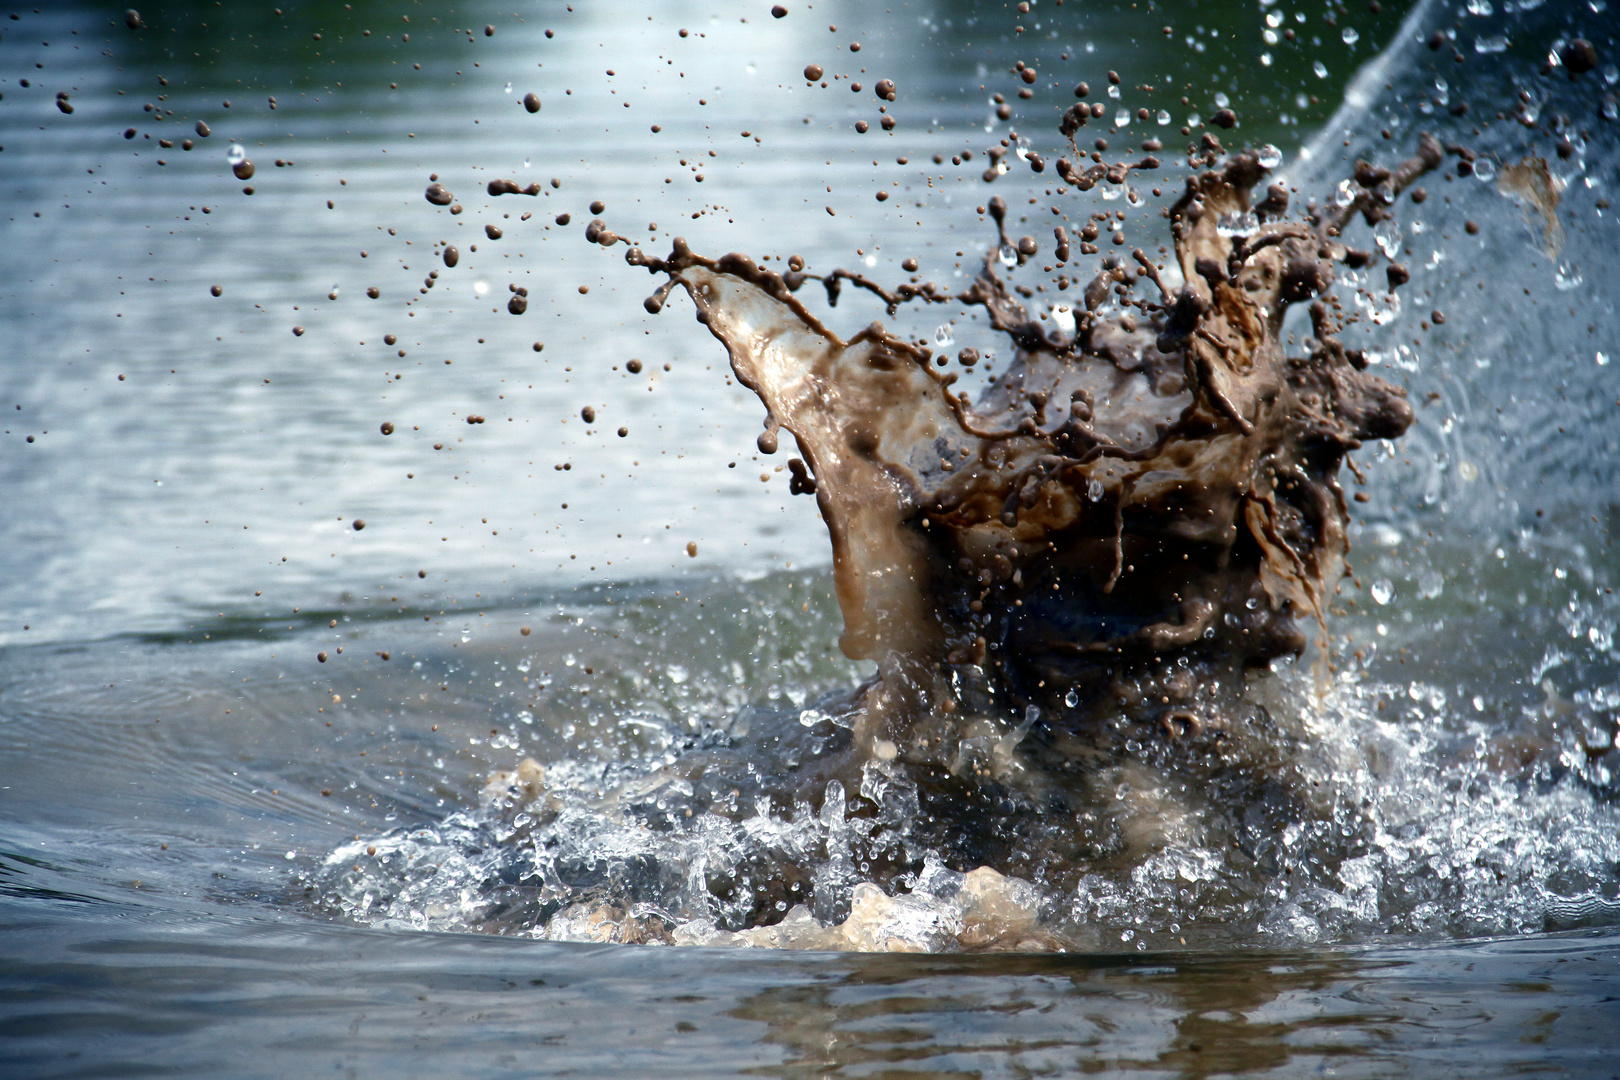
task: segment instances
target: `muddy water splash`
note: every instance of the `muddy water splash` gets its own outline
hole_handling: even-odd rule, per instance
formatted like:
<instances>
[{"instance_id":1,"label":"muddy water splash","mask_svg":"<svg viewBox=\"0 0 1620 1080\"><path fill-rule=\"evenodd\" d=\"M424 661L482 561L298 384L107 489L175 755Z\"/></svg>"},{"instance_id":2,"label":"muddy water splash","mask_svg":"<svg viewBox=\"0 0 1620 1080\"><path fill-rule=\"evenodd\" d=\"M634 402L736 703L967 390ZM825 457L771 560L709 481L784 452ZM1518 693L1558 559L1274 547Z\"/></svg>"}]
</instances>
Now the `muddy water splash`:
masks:
<instances>
[{"instance_id":1,"label":"muddy water splash","mask_svg":"<svg viewBox=\"0 0 1620 1080\"><path fill-rule=\"evenodd\" d=\"M832 538L845 652L878 668L868 684L790 709L753 708L650 759L532 762L493 776L481 811L337 850L329 861L330 903L349 919L586 940L908 950L1106 948L1105 931L1139 947L1515 929L1540 916L1552 868L1578 892L1605 889L1607 838L1584 816L1522 801L1513 776L1418 732L1368 732L1374 689L1322 659L1311 679L1273 678L1269 661L1304 652L1346 567L1348 509L1337 471L1364 440L1397 438L1413 419L1404 397L1336 337L1345 317L1330 290L1337 266L1372 263L1341 236L1357 216L1377 226L1405 187L1459 149L1423 139L1418 154L1392 170L1362 162L1331 204L1290 220L1285 189L1271 184L1257 154L1226 155L1211 137L1169 218L1176 258L1104 259L1072 329L1046 330L995 268L1028 261L1039 249L1004 233L1005 206L990 202L999 240L972 286L956 296L916 282L891 291L854 273L771 272L742 254L708 260L677 240L667 259L630 249L628 262L668 276L650 311L681 286L769 413L759 448L775 453L784 428L798 441L794 488L815 495ZM971 402L946 358L875 323L844 342L798 299L812 279L834 299L846 281L879 296L892 313L910 301L978 306L1017 349L1011 365ZM1487 839L1451 850L1436 900L1434 851L1399 822L1458 784L1473 794L1435 827ZM1513 814L1537 841L1509 869L1495 865L1489 824ZM1297 356L1284 346L1284 321L1292 304L1309 304L1311 332ZM608 247L620 239L596 222L587 235ZM1425 760L1453 754L1433 776Z\"/></svg>"},{"instance_id":2,"label":"muddy water splash","mask_svg":"<svg viewBox=\"0 0 1620 1080\"><path fill-rule=\"evenodd\" d=\"M667 259L631 249L626 261L669 276L693 297L699 318L728 349L734 371L769 410L760 449L775 452L780 427L792 433L805 459L792 461L797 490L814 492L831 538L846 655L877 662L880 676L866 691L854 737L866 753L934 763L959 726L957 712L1036 708L1050 737L1084 736L1125 713L1177 735L1226 730L1235 671L1302 652L1345 568L1347 509L1337 476L1345 456L1368 440L1397 438L1413 419L1402 391L1367 371L1364 358L1335 340L1341 314L1328 292L1335 264L1371 261L1338 238L1357 213L1375 225L1405 186L1444 159L1441 146L1426 137L1420 153L1393 171L1361 163L1352 197L1303 221L1287 220L1287 190L1275 184L1256 207L1250 194L1269 174L1253 152L1192 177L1170 213L1175 261L1161 267L1142 251L1103 260L1071 332L1045 329L1015 298L995 269L1002 252L1015 251L1020 266L1038 251L1032 238L1009 239L1001 199L989 203L1000 234L971 289L951 298L931 283L891 292L842 270L824 279L831 299L846 278L882 296L892 313L909 299L981 305L1017 353L977 402L954 390L949 358L873 324L844 342L795 297L809 274L771 272L744 255L701 258L678 239ZM1313 332L1304 356L1290 357L1279 339L1289 306L1309 302ZM1206 136L1203 166L1224 156L1217 140ZM971 368L978 358L970 348L957 361ZM668 285L647 306L661 307Z\"/></svg>"}]
</instances>

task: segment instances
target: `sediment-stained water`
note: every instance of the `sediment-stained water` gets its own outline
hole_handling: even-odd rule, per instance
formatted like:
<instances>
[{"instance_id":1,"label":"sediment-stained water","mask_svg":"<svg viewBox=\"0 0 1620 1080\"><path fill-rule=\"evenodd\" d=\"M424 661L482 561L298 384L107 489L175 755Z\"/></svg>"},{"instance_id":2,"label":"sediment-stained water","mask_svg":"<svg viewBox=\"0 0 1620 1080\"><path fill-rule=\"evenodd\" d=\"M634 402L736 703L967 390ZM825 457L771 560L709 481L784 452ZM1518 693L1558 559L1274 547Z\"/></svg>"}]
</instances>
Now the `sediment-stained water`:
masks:
<instances>
[{"instance_id":1,"label":"sediment-stained water","mask_svg":"<svg viewBox=\"0 0 1620 1080\"><path fill-rule=\"evenodd\" d=\"M5 934L0 1059L18 1075L375 1073L840 1074L1606 1072L1620 984L1614 543L1620 405L1611 270L1618 80L1612 15L1596 4L1153 11L1068 3L1001 8L678 10L474 10L19 12L0 24L0 177L13 192L0 310L8 331L0 642L0 910Z\"/></svg>"}]
</instances>

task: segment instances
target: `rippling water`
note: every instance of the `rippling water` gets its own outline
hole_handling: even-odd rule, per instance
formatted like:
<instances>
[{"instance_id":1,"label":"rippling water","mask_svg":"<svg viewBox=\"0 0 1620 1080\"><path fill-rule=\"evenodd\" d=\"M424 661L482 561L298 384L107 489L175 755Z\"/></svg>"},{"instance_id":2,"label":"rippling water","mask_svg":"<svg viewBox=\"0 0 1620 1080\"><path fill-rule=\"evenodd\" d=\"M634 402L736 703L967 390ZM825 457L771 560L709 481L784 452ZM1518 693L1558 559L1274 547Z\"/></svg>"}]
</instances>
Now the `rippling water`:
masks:
<instances>
[{"instance_id":1,"label":"rippling water","mask_svg":"<svg viewBox=\"0 0 1620 1080\"><path fill-rule=\"evenodd\" d=\"M12 1075L563 1074L1014 1075L1133 1070L1171 1075L1609 1074L1620 1020L1620 838L1614 529L1620 526L1620 329L1611 288L1617 154L1614 15L1602 4L1528 3L1368 11L1173 5L1151 13L1072 2L1030 11L957 5L707 10L594 6L297 9L143 8L138 32L115 10L70 5L0 21L0 182L7 194L0 290L0 531L0 1061ZM1035 879L1033 954L918 956L567 943L644 937L735 944L701 869L773 834L824 859L816 931L756 944L958 948L969 859L938 853L860 940L817 937L857 901L845 819L820 800L715 834L703 814L653 833L642 826L687 806L667 777L691 756L781 736L783 754L836 738L839 696L867 673L840 655L821 521L754 445L761 412L684 309L643 316L647 279L578 236L595 199L641 242L683 233L699 250L791 254L900 281L904 258L947 284L985 243L974 206L997 192L1046 231L1045 187L1019 166L986 189L982 157L1010 125L1056 157L1055 116L1081 77L1108 109L1150 107L1132 143L1231 105L1243 143L1276 145L1300 198L1328 199L1355 156L1394 160L1426 129L1470 147L1492 166L1427 184L1395 234L1346 236L1397 255L1414 273L1392 312L1377 265L1343 292L1379 371L1409 388L1419 423L1394 446L1369 447L1330 683L1284 668L1262 691L1278 745L1299 744L1280 793L1250 773L1224 779L1203 833L1176 834L1166 810L1201 805L1172 754L1098 792L1095 822L1128 836L1072 880ZM526 756L544 764L557 817L520 823L483 788ZM803 85L806 63L859 80L896 79L898 128L883 134L872 93ZM1545 158L1556 229L1528 195L1526 156ZM1571 79L1560 50L1577 34L1594 42L1597 66ZM457 194L462 215L422 201L430 172ZM849 329L883 313L848 296L832 318ZM537 197L484 195L501 176L542 185ZM1132 242L1161 242L1147 190ZM1028 101L1009 67L1020 58L1043 73ZM256 165L248 182L230 175L232 140ZM507 314L508 284L529 289L527 314Z\"/></svg>"}]
</instances>

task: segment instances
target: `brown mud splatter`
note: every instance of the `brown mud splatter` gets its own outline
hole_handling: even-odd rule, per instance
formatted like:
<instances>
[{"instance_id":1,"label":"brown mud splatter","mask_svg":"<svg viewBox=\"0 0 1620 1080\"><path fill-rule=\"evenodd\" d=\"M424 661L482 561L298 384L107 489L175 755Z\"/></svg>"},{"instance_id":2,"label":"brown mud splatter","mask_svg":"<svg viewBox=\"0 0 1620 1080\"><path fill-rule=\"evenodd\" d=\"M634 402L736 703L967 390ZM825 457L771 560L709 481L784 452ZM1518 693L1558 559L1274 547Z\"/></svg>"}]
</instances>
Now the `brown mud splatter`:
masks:
<instances>
[{"instance_id":1,"label":"brown mud splatter","mask_svg":"<svg viewBox=\"0 0 1620 1080\"><path fill-rule=\"evenodd\" d=\"M1398 438L1414 419L1402 391L1367 371L1364 357L1337 340L1341 311L1330 291L1338 263L1359 269L1375 258L1340 239L1352 219L1384 220L1401 191L1455 150L1424 137L1418 154L1392 170L1359 162L1347 196L1291 219L1281 184L1252 199L1269 174L1254 152L1228 155L1209 135L1169 216L1175 258L1161 266L1143 251L1103 258L1071 326L1049 329L1017 300L996 266L1024 265L1039 252L1031 238L1009 239L1001 199L988 202L998 237L972 286L957 295L916 280L892 290L850 271L811 275L796 256L780 274L741 254L703 258L678 237L664 259L631 246L626 261L668 278L645 304L656 313L678 285L768 411L760 451L775 454L785 428L803 456L789 461L794 492L814 494L832 542L845 653L877 664L873 680L788 715L759 715L661 769L657 810L638 805L650 828L678 833L692 817L746 833L768 819L795 823L794 839L768 831L707 869L703 887L719 930L739 931L810 918L841 933L900 915L858 909L847 890L861 881L904 893L937 865L959 873L985 868L1035 884L1048 896L1072 895L1086 874L1124 872L1176 844L1224 854L1238 878L1264 872L1251 830L1334 815L1301 748L1315 722L1293 683L1250 675L1326 636L1325 608L1346 568L1348 508L1339 469L1366 440ZM813 279L834 303L845 283L878 295L892 315L908 302L977 306L1014 346L1013 360L972 402L945 358L874 323L844 341L796 296ZM521 836L553 828L563 804L542 791L506 790L497 776L493 803ZM1309 303L1312 332L1296 356L1281 341L1288 308ZM586 236L606 248L626 241L595 220ZM971 369L981 358L965 348L955 362ZM592 898L574 914L595 918Z\"/></svg>"},{"instance_id":2,"label":"brown mud splatter","mask_svg":"<svg viewBox=\"0 0 1620 1080\"><path fill-rule=\"evenodd\" d=\"M764 269L747 256L699 257L679 237L665 259L631 248L626 261L670 278L646 303L655 312L677 284L693 298L699 318L726 347L736 374L769 411L760 449L775 452L780 428L793 434L803 458L792 461L795 491L814 493L831 538L845 654L877 662L878 676L864 689L853 736L863 756L935 763L950 759L965 715L1039 709L1043 744L1067 758L1107 739L1121 716L1174 737L1220 736L1245 670L1303 652L1346 568L1348 505L1338 480L1341 463L1367 440L1398 438L1413 420L1404 392L1365 370L1364 357L1338 342L1339 308L1329 292L1338 262L1359 268L1373 259L1339 239L1354 216L1381 221L1406 185L1444 160L1434 139L1394 170L1359 163L1352 200L1290 220L1280 184L1255 205L1250 195L1269 175L1252 151L1229 156L1208 136L1200 165L1170 212L1175 265L1159 266L1143 251L1103 258L1071 331L1047 329L1021 305L995 270L998 256L1013 251L1020 266L1036 252L1032 239L1009 240L1000 199L990 201L1000 240L969 289L954 296L929 283L890 290L843 269L824 276ZM952 389L956 379L926 345L900 338L876 322L844 341L794 295L814 278L835 302L843 281L877 294L892 313L912 300L981 306L1017 354L975 403ZM1279 336L1293 304L1309 302L1313 332L1301 356L1289 356ZM618 240L599 224L597 243Z\"/></svg>"}]
</instances>

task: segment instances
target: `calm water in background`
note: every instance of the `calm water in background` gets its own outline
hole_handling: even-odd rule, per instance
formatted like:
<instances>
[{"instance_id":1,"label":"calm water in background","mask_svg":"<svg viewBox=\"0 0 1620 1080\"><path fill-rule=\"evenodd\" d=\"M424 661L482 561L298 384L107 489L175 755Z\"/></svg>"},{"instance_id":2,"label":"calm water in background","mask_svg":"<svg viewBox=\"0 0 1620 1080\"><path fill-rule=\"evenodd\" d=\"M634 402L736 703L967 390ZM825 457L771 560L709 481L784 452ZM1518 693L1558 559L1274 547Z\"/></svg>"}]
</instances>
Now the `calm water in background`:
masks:
<instances>
[{"instance_id":1,"label":"calm water in background","mask_svg":"<svg viewBox=\"0 0 1620 1080\"><path fill-rule=\"evenodd\" d=\"M137 34L114 8L65 7L0 23L0 189L5 192L0 289L0 531L0 1062L14 1075L550 1074L1023 1075L1110 1068L1171 1075L1612 1074L1620 1007L1612 797L1601 761L1528 773L1524 789L1550 802L1461 807L1431 834L1435 911L1403 921L1391 945L1357 933L1274 931L1209 952L1036 957L816 956L573 945L449 933L426 911L419 931L337 922L305 886L339 844L470 808L490 770L584 750L590 721L613 717L612 751L657 756L683 731L860 678L837 653L820 521L752 445L761 413L679 303L655 320L638 303L654 283L578 236L597 198L615 228L653 249L678 232L700 250L803 255L818 269L865 261L891 281L908 255L944 282L981 247L982 149L1007 134L988 95L1016 93L1012 60L1037 61L1044 78L1012 123L1055 157L1054 109L1075 80L1193 84L1122 100L1172 112L1163 136L1229 94L1245 141L1281 147L1305 189L1326 193L1342 172L1329 150L1392 155L1425 126L1462 138L1478 113L1512 108L1513 88L1561 36L1584 32L1602 52L1581 90L1558 255L1490 183L1438 181L1405 257L1417 273L1403 318L1371 332L1382 362L1413 390L1421 422L1393 454L1365 453L1372 502L1359 507L1357 608L1335 623L1394 724L1541 733L1537 717L1611 725L1620 695L1613 598L1620 426L1612 216L1596 206L1616 185L1614 14L1581 4L1425 12L1324 133L1355 70L1395 37L1401 10L1347 10L1329 27L1316 9L1173 5L1151 14L1071 2L1062 8L818 5L772 21L765 7L490 7L146 8ZM1570 863L1494 912L1458 881L1457 867L1499 867L1468 845ZM1441 68L1414 38L1456 22L1468 63ZM898 81L897 131L880 135L871 82ZM868 84L808 90L797 73L810 61ZM1523 137L1507 123L1470 139L1517 161ZM456 217L421 198L434 171L467 209ZM231 139L257 164L249 197L225 161ZM541 182L541 197L484 195L494 177ZM1571 829L1561 848L1533 848L1551 819ZM1020 167L993 190L1040 196ZM508 283L529 289L528 313L507 315ZM1444 330L1414 331L1431 306L1448 312ZM440 239L462 250L454 271L431 254ZM543 694L521 683L521 665L549 674ZM846 327L882 315L849 299ZM971 166L925 167L970 146Z\"/></svg>"}]
</instances>

